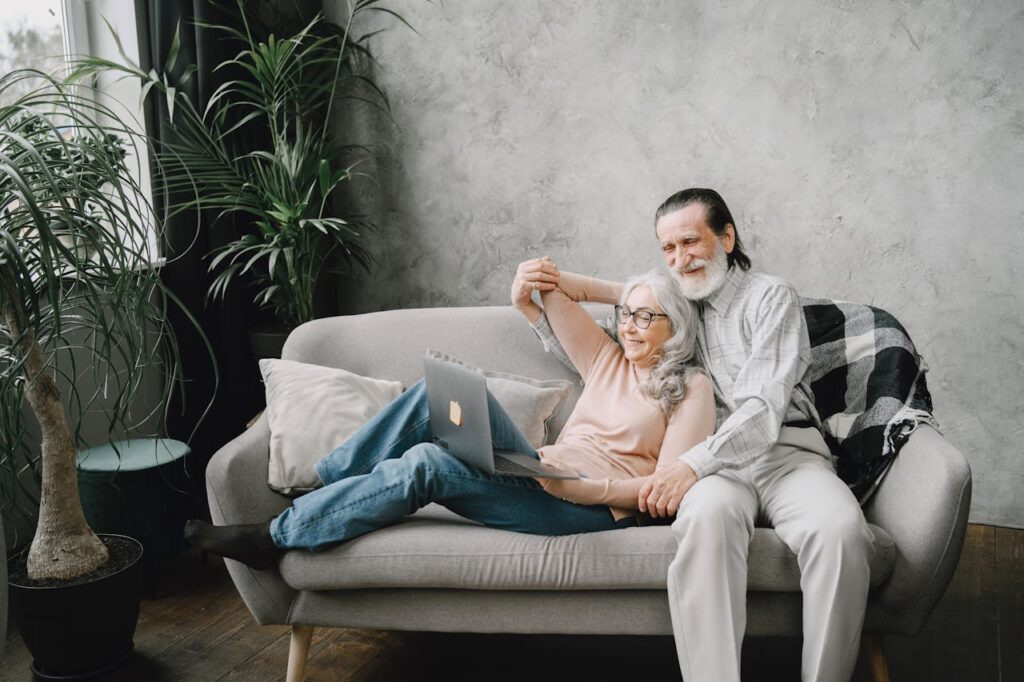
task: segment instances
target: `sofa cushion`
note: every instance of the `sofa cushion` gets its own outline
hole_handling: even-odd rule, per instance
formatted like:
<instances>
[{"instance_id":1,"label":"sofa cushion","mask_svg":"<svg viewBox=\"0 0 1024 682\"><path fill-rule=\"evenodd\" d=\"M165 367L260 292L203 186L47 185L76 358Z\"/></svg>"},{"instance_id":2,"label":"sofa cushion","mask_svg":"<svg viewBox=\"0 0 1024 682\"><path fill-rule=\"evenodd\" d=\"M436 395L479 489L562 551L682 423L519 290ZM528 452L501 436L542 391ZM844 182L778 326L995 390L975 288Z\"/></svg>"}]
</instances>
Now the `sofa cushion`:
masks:
<instances>
[{"instance_id":1,"label":"sofa cushion","mask_svg":"<svg viewBox=\"0 0 1024 682\"><path fill-rule=\"evenodd\" d=\"M317 488L321 483L314 468L315 463L341 444L403 391L402 383L364 377L345 370L286 360L262 359L259 364L266 387L267 412L271 433L269 453L268 485L282 494L295 495Z\"/></svg>"},{"instance_id":2,"label":"sofa cushion","mask_svg":"<svg viewBox=\"0 0 1024 682\"><path fill-rule=\"evenodd\" d=\"M386 587L497 590L529 590L666 589L667 569L675 554L676 543L669 526L633 528L557 537L529 535L488 528L464 519L437 505L430 505L403 522L320 552L297 550L286 553L279 566L284 580L293 588L311 590L361 589ZM756 528L749 557L748 589L754 591L800 591L796 557L770 528ZM875 551L871 559L871 586L877 586L889 576L895 557L893 542L884 529L869 525L875 537Z\"/></svg>"}]
</instances>

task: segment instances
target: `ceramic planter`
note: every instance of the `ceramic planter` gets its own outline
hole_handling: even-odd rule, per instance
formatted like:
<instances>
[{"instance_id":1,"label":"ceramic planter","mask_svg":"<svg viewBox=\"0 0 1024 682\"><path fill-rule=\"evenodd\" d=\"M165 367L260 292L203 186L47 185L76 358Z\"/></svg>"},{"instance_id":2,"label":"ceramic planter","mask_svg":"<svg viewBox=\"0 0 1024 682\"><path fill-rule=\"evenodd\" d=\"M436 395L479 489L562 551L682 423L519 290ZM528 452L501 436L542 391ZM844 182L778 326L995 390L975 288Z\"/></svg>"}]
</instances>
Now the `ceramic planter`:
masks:
<instances>
[{"instance_id":1,"label":"ceramic planter","mask_svg":"<svg viewBox=\"0 0 1024 682\"><path fill-rule=\"evenodd\" d=\"M10 596L20 635L33 657L32 670L39 679L60 680L101 677L124 662L133 651L133 638L137 622L143 581L142 564L142 544L125 536L106 536L122 538L131 542L137 549L134 557L116 572L86 583L51 587L36 587L10 584ZM21 560L23 553L10 562Z\"/></svg>"}]
</instances>

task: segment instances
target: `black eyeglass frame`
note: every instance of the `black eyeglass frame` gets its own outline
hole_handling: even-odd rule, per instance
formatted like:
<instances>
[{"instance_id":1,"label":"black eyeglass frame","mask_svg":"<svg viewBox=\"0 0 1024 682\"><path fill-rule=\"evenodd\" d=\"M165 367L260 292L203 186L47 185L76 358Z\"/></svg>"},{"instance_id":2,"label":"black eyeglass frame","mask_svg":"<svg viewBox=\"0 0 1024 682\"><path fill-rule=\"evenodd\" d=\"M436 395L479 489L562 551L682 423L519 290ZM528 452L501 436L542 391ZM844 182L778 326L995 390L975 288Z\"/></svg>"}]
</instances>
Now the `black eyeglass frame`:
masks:
<instances>
[{"instance_id":1,"label":"black eyeglass frame","mask_svg":"<svg viewBox=\"0 0 1024 682\"><path fill-rule=\"evenodd\" d=\"M614 305L616 323L623 327L631 317L638 329L645 329L649 328L652 321L657 317L664 317L668 319L669 315L662 313L655 313L651 311L643 309L632 311L627 307L622 305Z\"/></svg>"}]
</instances>

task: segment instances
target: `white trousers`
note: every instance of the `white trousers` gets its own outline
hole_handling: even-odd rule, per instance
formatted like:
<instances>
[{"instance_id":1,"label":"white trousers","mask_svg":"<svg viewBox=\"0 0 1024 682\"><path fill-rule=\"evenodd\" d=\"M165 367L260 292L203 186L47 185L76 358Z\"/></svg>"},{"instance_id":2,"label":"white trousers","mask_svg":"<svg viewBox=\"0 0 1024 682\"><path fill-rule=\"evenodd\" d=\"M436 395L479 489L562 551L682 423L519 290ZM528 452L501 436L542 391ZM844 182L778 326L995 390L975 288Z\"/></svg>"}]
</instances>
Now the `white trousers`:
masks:
<instances>
[{"instance_id":1,"label":"white trousers","mask_svg":"<svg viewBox=\"0 0 1024 682\"><path fill-rule=\"evenodd\" d=\"M740 679L740 654L746 623L747 558L756 518L760 513L773 527L782 541L796 554L801 572L803 631L802 680L849 681L856 663L870 580L869 558L874 539L855 497L834 472L825 442L816 429L783 428L778 443L753 465L741 471L722 470L697 482L684 497L672 528L679 547L668 571L668 589L674 634L684 682L724 682Z\"/></svg>"}]
</instances>

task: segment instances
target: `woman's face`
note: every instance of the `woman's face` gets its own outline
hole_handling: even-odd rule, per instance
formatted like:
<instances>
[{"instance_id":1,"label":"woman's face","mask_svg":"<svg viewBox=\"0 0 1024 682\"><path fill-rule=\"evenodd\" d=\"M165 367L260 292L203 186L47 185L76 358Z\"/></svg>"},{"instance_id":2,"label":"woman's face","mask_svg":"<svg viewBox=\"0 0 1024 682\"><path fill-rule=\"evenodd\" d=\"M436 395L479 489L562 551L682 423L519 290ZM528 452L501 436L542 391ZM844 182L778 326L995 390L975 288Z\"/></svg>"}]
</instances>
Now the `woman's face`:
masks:
<instances>
[{"instance_id":1,"label":"woman's face","mask_svg":"<svg viewBox=\"0 0 1024 682\"><path fill-rule=\"evenodd\" d=\"M652 319L648 328L642 329L637 326L635 316L631 316L624 324L619 324L618 335L626 358L639 368L649 368L655 365L663 344L672 337L673 333L669 317L657 316ZM643 310L653 313L664 314L649 287L645 285L639 285L631 292L624 305L631 311L639 311Z\"/></svg>"}]
</instances>

